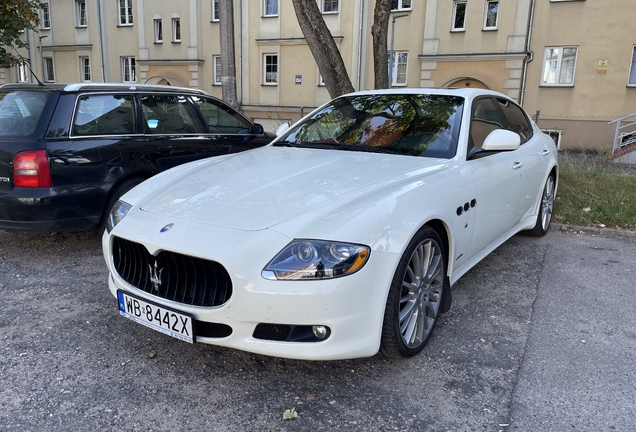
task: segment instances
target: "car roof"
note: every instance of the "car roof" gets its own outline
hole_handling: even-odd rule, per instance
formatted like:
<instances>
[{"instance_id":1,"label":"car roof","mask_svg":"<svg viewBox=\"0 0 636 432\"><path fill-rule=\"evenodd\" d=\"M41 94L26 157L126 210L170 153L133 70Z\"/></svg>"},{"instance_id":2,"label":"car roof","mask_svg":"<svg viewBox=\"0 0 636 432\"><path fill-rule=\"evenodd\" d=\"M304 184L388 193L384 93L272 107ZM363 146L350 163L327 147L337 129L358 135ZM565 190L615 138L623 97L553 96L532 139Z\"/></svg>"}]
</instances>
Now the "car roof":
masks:
<instances>
[{"instance_id":1,"label":"car roof","mask_svg":"<svg viewBox=\"0 0 636 432\"><path fill-rule=\"evenodd\" d=\"M368 90L351 93L343 96L364 95L391 94L416 94L420 95L424 94L441 95L460 96L470 100L483 95L491 95L510 99L509 97L501 93L491 90L476 88L454 88L400 88L384 89Z\"/></svg>"},{"instance_id":2,"label":"car roof","mask_svg":"<svg viewBox=\"0 0 636 432\"><path fill-rule=\"evenodd\" d=\"M148 91L173 92L206 95L210 94L200 89L166 85L152 84L120 83L82 83L60 84L46 84L42 85L29 83L15 83L13 84L7 84L0 86L0 89L6 90L17 89L24 89L40 91L57 91L70 92L93 91Z\"/></svg>"}]
</instances>

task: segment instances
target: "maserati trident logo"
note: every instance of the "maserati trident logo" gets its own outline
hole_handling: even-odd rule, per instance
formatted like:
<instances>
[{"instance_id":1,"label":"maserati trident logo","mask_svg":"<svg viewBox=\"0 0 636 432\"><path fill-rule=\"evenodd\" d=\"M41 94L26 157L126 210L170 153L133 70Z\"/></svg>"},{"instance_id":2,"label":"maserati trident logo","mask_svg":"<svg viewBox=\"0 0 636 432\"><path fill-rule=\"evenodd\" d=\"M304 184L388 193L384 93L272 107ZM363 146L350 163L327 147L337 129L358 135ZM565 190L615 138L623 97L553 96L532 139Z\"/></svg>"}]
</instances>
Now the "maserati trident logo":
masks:
<instances>
[{"instance_id":1,"label":"maserati trident logo","mask_svg":"<svg viewBox=\"0 0 636 432\"><path fill-rule=\"evenodd\" d=\"M157 263L156 259L154 263L154 268L150 265L149 264L150 276L150 281L152 284L153 288L155 291L159 291L159 289L162 283L161 278L161 276L163 269L158 269Z\"/></svg>"}]
</instances>

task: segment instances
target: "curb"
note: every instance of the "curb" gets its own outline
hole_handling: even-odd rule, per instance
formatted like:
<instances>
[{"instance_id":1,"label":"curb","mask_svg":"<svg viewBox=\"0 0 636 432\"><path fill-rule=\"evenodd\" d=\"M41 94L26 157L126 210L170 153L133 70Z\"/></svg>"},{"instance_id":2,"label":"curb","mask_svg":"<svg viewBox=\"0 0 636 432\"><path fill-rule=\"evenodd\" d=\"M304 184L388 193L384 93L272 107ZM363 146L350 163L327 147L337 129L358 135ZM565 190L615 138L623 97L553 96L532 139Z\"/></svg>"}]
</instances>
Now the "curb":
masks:
<instances>
[{"instance_id":1,"label":"curb","mask_svg":"<svg viewBox=\"0 0 636 432\"><path fill-rule=\"evenodd\" d=\"M632 237L636 237L636 231L614 228L602 228L594 226L583 226L566 224L556 223L553 222L551 225L556 228L557 226L560 231L572 231L591 232L601 234L607 233L616 235Z\"/></svg>"}]
</instances>

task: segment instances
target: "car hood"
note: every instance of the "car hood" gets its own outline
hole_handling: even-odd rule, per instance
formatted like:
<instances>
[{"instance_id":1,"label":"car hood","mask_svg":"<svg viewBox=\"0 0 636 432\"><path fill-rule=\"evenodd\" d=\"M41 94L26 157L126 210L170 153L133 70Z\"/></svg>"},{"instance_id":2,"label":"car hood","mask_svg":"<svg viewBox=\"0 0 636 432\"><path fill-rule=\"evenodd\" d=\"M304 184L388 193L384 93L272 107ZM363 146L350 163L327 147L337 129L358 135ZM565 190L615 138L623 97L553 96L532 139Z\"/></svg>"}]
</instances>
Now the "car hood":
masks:
<instances>
[{"instance_id":1,"label":"car hood","mask_svg":"<svg viewBox=\"0 0 636 432\"><path fill-rule=\"evenodd\" d=\"M144 211L182 219L242 230L260 230L268 228L346 195L352 200L371 193L384 187L391 178L409 176L422 170L433 171L445 164L446 160L363 152L316 149L305 149L269 146L223 158L212 158L204 164L197 164L141 203L140 207Z\"/></svg>"}]
</instances>

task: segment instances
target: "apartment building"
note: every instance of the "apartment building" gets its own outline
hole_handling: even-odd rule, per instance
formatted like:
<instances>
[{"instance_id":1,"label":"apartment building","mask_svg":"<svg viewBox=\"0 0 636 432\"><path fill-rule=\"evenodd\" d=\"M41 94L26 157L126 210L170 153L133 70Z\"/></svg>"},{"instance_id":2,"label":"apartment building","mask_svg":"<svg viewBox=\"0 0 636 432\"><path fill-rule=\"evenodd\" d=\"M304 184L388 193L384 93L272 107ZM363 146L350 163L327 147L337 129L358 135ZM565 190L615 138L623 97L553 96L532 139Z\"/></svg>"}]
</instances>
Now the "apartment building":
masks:
<instances>
[{"instance_id":1,"label":"apartment building","mask_svg":"<svg viewBox=\"0 0 636 432\"><path fill-rule=\"evenodd\" d=\"M632 0L595 1L591 0L393 0L388 46L394 48L389 67L392 87L476 87L497 90L517 100L533 115L539 110L539 126L561 132L561 145L565 148L610 147L615 133L610 121L636 112L636 39L632 23L636 21L636 10ZM43 0L40 32L25 32L30 48L22 52L39 78L47 82L105 81L170 84L197 87L221 97L218 0ZM245 114L273 130L282 121L293 121L330 99L297 20L290 0L234 0L236 42L237 94ZM374 88L371 27L375 0L316 0L334 38L356 91ZM32 81L25 64L16 68L0 71L0 82Z\"/></svg>"}]
</instances>

